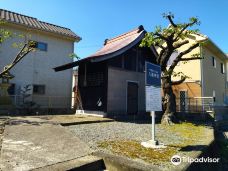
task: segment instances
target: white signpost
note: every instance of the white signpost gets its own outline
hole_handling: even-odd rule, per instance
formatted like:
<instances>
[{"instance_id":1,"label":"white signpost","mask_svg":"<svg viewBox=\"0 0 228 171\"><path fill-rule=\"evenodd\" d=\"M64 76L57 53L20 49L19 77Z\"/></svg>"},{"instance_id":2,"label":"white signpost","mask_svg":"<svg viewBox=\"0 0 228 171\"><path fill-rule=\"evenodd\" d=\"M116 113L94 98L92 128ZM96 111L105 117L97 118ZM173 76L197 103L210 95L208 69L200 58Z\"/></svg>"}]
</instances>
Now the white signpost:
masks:
<instances>
[{"instance_id":1,"label":"white signpost","mask_svg":"<svg viewBox=\"0 0 228 171\"><path fill-rule=\"evenodd\" d=\"M152 139L148 141L144 142L143 142L140 144L147 148L164 148L166 147L162 144L158 144L160 143L156 140L155 139L155 111L162 111L162 107L161 90L161 71L160 66L147 62L145 64L146 73L145 77L146 81L146 88L145 86L146 92L145 90L146 96L146 111L151 113L152 118Z\"/></svg>"}]
</instances>

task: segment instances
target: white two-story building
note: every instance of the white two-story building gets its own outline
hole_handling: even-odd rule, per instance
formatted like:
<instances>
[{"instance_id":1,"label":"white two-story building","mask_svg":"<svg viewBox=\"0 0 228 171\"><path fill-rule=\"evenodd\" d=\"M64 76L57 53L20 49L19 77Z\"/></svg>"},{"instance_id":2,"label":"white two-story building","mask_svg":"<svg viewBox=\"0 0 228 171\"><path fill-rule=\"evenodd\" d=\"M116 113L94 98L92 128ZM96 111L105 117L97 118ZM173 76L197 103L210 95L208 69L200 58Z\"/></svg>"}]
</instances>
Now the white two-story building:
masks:
<instances>
[{"instance_id":1,"label":"white two-story building","mask_svg":"<svg viewBox=\"0 0 228 171\"><path fill-rule=\"evenodd\" d=\"M68 70L61 72L55 72L53 68L60 65L71 62L74 60L68 56L74 52L74 43L79 41L82 39L69 29L41 21L35 18L5 10L0 9L0 19L4 23L0 25L1 29L6 29L18 35L4 41L0 46L0 70L12 61L20 50L20 48L11 47L13 43L24 43L30 40L37 42L37 49L33 52L31 52L18 63L10 72L11 74L15 76L10 82L11 86L8 92L11 96L19 95L22 88L26 85L31 85L31 90L32 100L36 102L41 106L50 108L55 107L63 108L70 107L71 103L72 89L72 70ZM17 36L21 34L24 36Z\"/></svg>"}]
</instances>

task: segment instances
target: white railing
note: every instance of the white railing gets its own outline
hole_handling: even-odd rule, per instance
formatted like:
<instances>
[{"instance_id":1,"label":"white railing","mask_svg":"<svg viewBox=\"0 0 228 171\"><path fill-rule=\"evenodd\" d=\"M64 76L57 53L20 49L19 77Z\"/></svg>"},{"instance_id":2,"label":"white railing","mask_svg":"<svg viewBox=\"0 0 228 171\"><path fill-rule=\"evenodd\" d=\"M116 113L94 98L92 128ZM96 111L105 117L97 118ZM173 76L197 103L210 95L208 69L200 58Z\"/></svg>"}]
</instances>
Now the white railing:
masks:
<instances>
[{"instance_id":1,"label":"white railing","mask_svg":"<svg viewBox=\"0 0 228 171\"><path fill-rule=\"evenodd\" d=\"M176 98L176 107L177 111L181 111L198 112L202 112L211 111L213 107L214 103L214 98L212 97L192 97L190 98L186 98L184 99L180 98Z\"/></svg>"}]
</instances>

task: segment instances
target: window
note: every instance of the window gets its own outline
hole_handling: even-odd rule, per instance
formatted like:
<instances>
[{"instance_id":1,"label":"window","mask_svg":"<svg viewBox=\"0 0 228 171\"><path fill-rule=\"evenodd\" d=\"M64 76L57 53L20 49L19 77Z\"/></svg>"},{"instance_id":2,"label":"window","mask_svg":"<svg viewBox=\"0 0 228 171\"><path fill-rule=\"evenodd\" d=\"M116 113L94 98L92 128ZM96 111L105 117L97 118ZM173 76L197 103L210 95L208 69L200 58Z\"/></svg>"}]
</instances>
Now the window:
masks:
<instances>
[{"instance_id":1,"label":"window","mask_svg":"<svg viewBox=\"0 0 228 171\"><path fill-rule=\"evenodd\" d=\"M215 69L216 67L216 61L215 57L212 57L212 64Z\"/></svg>"},{"instance_id":2,"label":"window","mask_svg":"<svg viewBox=\"0 0 228 171\"><path fill-rule=\"evenodd\" d=\"M36 44L36 48L42 51L47 51L47 43L40 42L34 41Z\"/></svg>"},{"instance_id":3,"label":"window","mask_svg":"<svg viewBox=\"0 0 228 171\"><path fill-rule=\"evenodd\" d=\"M41 95L45 94L45 85L33 85L33 94Z\"/></svg>"},{"instance_id":4,"label":"window","mask_svg":"<svg viewBox=\"0 0 228 171\"><path fill-rule=\"evenodd\" d=\"M221 63L221 73L224 74L225 72L224 65L225 64Z\"/></svg>"}]
</instances>

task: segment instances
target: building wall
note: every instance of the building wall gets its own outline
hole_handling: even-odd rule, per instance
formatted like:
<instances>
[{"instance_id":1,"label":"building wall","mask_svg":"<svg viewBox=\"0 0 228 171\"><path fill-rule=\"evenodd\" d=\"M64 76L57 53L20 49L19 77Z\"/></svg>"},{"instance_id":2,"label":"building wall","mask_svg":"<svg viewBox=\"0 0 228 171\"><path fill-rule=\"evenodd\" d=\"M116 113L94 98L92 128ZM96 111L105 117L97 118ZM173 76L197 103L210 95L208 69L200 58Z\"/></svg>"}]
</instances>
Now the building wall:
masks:
<instances>
[{"instance_id":1,"label":"building wall","mask_svg":"<svg viewBox=\"0 0 228 171\"><path fill-rule=\"evenodd\" d=\"M175 93L178 98L179 96L179 91L183 90L187 90L188 97L197 97L201 96L206 97L212 97L214 89L216 96L216 104L223 104L225 94L226 74L222 74L221 71L220 62L224 63L224 68L226 73L226 61L224 58L224 56L217 46L215 45L209 40L209 43L207 43L202 46L195 49L190 53L184 56L185 58L189 57L193 54L200 54L204 59L200 60L196 60L190 61L186 63L180 62L180 64L175 68L174 72L182 72L191 78L186 79L185 83L174 87ZM188 39L190 42L190 44L186 44L177 50L182 51L189 47L192 44L196 42L196 40L203 40L203 36L196 35L193 37ZM216 58L217 65L215 69L212 65L212 56ZM178 77L174 77L173 80L178 80Z\"/></svg>"},{"instance_id":2,"label":"building wall","mask_svg":"<svg viewBox=\"0 0 228 171\"><path fill-rule=\"evenodd\" d=\"M216 99L215 103L219 104L223 104L225 95L226 74L226 73L221 73L221 68L220 63L224 63L225 71L226 72L226 61L220 57L220 55L216 53L211 51L209 48L203 46L202 51L204 58L202 61L203 79L203 88L202 92L203 96L208 96L212 97L213 95L213 89L215 92ZM215 57L216 63L216 69L212 64L212 56Z\"/></svg>"},{"instance_id":3,"label":"building wall","mask_svg":"<svg viewBox=\"0 0 228 171\"><path fill-rule=\"evenodd\" d=\"M186 62L188 63L183 62L179 62L179 64L175 67L174 71L177 72L175 73L182 72L189 77L188 79L187 77L186 82L191 81L197 81L201 80L201 73L200 64L200 60L193 60L191 61ZM195 43L195 40L189 39L189 44L183 45L182 47L178 48L178 51L181 52L185 50L190 46ZM189 58L194 54L199 54L200 52L200 47L198 47L186 55L183 56L183 58ZM179 77L174 77L171 79L175 80L179 80L181 78Z\"/></svg>"},{"instance_id":4,"label":"building wall","mask_svg":"<svg viewBox=\"0 0 228 171\"><path fill-rule=\"evenodd\" d=\"M21 88L26 85L30 84L34 84L45 85L46 89L44 95L41 95L36 99L44 104L47 99L45 96L64 96L69 98L62 99L58 98L52 100L52 103L59 101L59 106L63 105L67 105L69 106L71 99L70 100L72 89L72 71L71 69L60 72L54 72L53 68L62 64L72 62L72 59L67 56L74 52L74 41L72 40L57 36L54 35L54 34L42 32L34 30L26 30L23 28L16 26L11 26L13 25L5 27L15 33L22 34L24 35L24 38L20 38L16 37L10 39L6 41L0 45L0 70L4 66L10 63L15 57L19 50L19 48L13 48L11 43L18 42L26 42L26 40L34 40L39 42L43 42L48 44L48 51L43 51L37 50L29 54L23 59L10 71L16 77L9 81L16 85L16 94L19 94Z\"/></svg>"},{"instance_id":5,"label":"building wall","mask_svg":"<svg viewBox=\"0 0 228 171\"><path fill-rule=\"evenodd\" d=\"M108 86L107 113L110 114L126 114L127 112L127 81L137 82L139 87L138 90L138 109L139 113L141 113L145 112L145 74L143 73L128 71L121 69L112 67L108 67Z\"/></svg>"},{"instance_id":6,"label":"building wall","mask_svg":"<svg viewBox=\"0 0 228 171\"><path fill-rule=\"evenodd\" d=\"M200 83L190 82L184 82L184 83L177 85L173 86L173 90L176 97L176 98L180 98L180 91L187 91L188 98L199 97L201 96L201 87Z\"/></svg>"}]
</instances>

